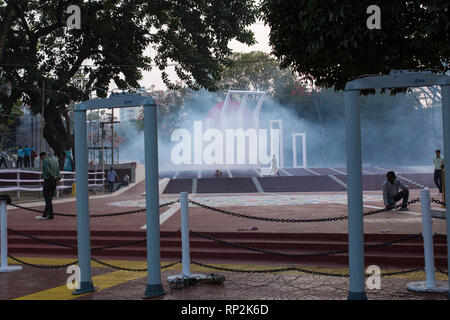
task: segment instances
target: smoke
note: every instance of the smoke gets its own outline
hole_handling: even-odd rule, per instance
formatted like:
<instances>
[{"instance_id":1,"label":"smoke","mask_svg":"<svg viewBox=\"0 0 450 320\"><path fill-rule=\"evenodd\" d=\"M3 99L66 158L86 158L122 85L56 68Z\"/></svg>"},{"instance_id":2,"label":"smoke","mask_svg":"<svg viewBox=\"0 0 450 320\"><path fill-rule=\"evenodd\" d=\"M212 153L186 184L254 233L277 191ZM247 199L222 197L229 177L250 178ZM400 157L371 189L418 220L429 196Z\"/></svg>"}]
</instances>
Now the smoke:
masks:
<instances>
[{"instance_id":1,"label":"smoke","mask_svg":"<svg viewBox=\"0 0 450 320\"><path fill-rule=\"evenodd\" d=\"M362 158L365 165L391 166L396 165L431 165L435 149L442 149L442 135L441 104L428 108L419 108L417 103L410 94L399 94L393 97L386 93L361 97ZM260 115L260 128L268 129L270 120L283 120L283 155L285 167L293 167L293 133L306 133L307 163L309 167L346 167L346 142L343 93L329 89L316 93L304 105L292 103L284 105L270 98L264 102ZM222 96L204 90L191 93L180 108L172 108L173 114L169 115L162 105L158 109L159 126L158 130L159 138L159 168L180 170L180 166L173 166L170 153L177 142L170 142L170 133L175 129L186 128L193 136L195 120L205 120L212 107L225 100ZM144 148L144 133L134 123L129 123L125 128L128 139L119 147L121 162L145 163ZM302 141L297 137L297 164L302 166ZM258 100L249 98L248 108L251 112ZM237 127L235 122L232 118L227 125L230 129ZM239 95L231 100L239 103ZM216 119L214 126L219 128ZM206 130L204 121L203 130Z\"/></svg>"}]
</instances>

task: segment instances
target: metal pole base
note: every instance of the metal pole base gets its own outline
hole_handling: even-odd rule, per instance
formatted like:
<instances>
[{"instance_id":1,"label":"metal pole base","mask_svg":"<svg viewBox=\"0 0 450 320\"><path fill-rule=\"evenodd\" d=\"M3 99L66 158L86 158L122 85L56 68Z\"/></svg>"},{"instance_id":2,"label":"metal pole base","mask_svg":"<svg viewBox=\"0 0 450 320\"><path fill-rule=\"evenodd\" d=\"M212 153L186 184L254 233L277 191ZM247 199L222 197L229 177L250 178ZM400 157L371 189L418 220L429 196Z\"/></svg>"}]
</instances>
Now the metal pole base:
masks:
<instances>
[{"instance_id":1,"label":"metal pole base","mask_svg":"<svg viewBox=\"0 0 450 320\"><path fill-rule=\"evenodd\" d=\"M427 282L412 282L407 284L407 289L414 291L425 292L431 292L442 293L449 292L449 287L447 282L436 282L436 285L433 287L428 287L426 283Z\"/></svg>"},{"instance_id":2,"label":"metal pole base","mask_svg":"<svg viewBox=\"0 0 450 320\"><path fill-rule=\"evenodd\" d=\"M350 291L348 295L348 300L367 300L367 296L365 292L352 292Z\"/></svg>"},{"instance_id":3,"label":"metal pole base","mask_svg":"<svg viewBox=\"0 0 450 320\"><path fill-rule=\"evenodd\" d=\"M0 267L0 272L12 272L22 270L22 266L8 266L4 267Z\"/></svg>"},{"instance_id":4,"label":"metal pole base","mask_svg":"<svg viewBox=\"0 0 450 320\"><path fill-rule=\"evenodd\" d=\"M153 285L147 284L147 287L144 295L142 299L148 299L164 295L165 293L163 289L161 284L155 285Z\"/></svg>"},{"instance_id":5,"label":"metal pole base","mask_svg":"<svg viewBox=\"0 0 450 320\"><path fill-rule=\"evenodd\" d=\"M72 295L79 295L96 291L98 290L98 287L94 287L92 282L81 282L80 284L80 288L75 290L76 291L72 292Z\"/></svg>"}]
</instances>

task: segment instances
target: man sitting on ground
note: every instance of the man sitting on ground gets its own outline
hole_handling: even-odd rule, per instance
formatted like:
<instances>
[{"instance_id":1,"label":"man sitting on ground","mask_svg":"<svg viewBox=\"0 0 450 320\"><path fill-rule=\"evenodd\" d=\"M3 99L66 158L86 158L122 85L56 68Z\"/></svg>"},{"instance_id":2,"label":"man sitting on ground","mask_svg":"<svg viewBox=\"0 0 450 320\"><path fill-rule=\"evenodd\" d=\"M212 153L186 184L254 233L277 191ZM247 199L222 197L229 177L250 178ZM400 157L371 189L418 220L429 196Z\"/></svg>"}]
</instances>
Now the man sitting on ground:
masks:
<instances>
[{"instance_id":1,"label":"man sitting on ground","mask_svg":"<svg viewBox=\"0 0 450 320\"><path fill-rule=\"evenodd\" d=\"M126 174L125 174L122 179L122 186L129 186L130 181L130 177Z\"/></svg>"},{"instance_id":2,"label":"man sitting on ground","mask_svg":"<svg viewBox=\"0 0 450 320\"><path fill-rule=\"evenodd\" d=\"M407 208L407 204L409 196L409 191L408 186L401 182L400 180L396 179L396 175L393 171L389 171L386 175L387 179L383 184L383 196L385 208L391 210L399 200L403 199L400 211L409 211ZM398 192L399 188L403 189L402 191Z\"/></svg>"}]
</instances>

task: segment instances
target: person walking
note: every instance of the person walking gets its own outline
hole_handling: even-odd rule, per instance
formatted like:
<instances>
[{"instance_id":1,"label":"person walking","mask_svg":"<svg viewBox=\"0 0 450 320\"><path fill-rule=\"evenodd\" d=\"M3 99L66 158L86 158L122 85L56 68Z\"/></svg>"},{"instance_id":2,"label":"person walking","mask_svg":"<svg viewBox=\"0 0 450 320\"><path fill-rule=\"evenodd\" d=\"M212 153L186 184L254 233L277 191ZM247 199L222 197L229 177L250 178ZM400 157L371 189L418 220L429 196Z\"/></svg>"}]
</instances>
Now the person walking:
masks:
<instances>
[{"instance_id":1,"label":"person walking","mask_svg":"<svg viewBox=\"0 0 450 320\"><path fill-rule=\"evenodd\" d=\"M439 194L442 194L442 171L444 164L444 159L440 154L440 150L435 150L436 157L433 158L434 168L434 180L435 184L439 191Z\"/></svg>"},{"instance_id":2,"label":"person walking","mask_svg":"<svg viewBox=\"0 0 450 320\"><path fill-rule=\"evenodd\" d=\"M16 164L16 166L19 170L19 168L23 167L24 157L25 156L24 151L22 147L19 147L18 152L18 158Z\"/></svg>"},{"instance_id":3,"label":"person walking","mask_svg":"<svg viewBox=\"0 0 450 320\"><path fill-rule=\"evenodd\" d=\"M279 169L277 165L277 160L275 155L273 155L272 162L272 170L271 175L274 176L276 175L280 176Z\"/></svg>"},{"instance_id":4,"label":"person walking","mask_svg":"<svg viewBox=\"0 0 450 320\"><path fill-rule=\"evenodd\" d=\"M31 153L31 148L29 148L26 144L23 150L24 154L24 167L29 168L31 163L30 159Z\"/></svg>"},{"instance_id":5,"label":"person walking","mask_svg":"<svg viewBox=\"0 0 450 320\"><path fill-rule=\"evenodd\" d=\"M70 150L66 150L65 153L64 171L72 171L72 154Z\"/></svg>"},{"instance_id":6,"label":"person walking","mask_svg":"<svg viewBox=\"0 0 450 320\"><path fill-rule=\"evenodd\" d=\"M1 150L3 151L0 154L0 170L4 164L5 168L6 170L7 168L7 162L8 156L5 150Z\"/></svg>"},{"instance_id":7,"label":"person walking","mask_svg":"<svg viewBox=\"0 0 450 320\"><path fill-rule=\"evenodd\" d=\"M48 157L48 155L44 152L40 152L40 158L42 161L42 177L44 181L43 190L44 197L45 201L45 207L44 212L42 216L37 216L36 219L41 220L53 219L53 207L52 200L58 184L61 178L58 161L53 158Z\"/></svg>"},{"instance_id":8,"label":"person walking","mask_svg":"<svg viewBox=\"0 0 450 320\"><path fill-rule=\"evenodd\" d=\"M113 192L114 184L115 180L118 179L118 176L115 170L114 170L112 166L109 171L107 173L107 181L109 185L109 191L112 192Z\"/></svg>"},{"instance_id":9,"label":"person walking","mask_svg":"<svg viewBox=\"0 0 450 320\"><path fill-rule=\"evenodd\" d=\"M383 198L386 210L392 210L395 205L398 201L403 199L402 205L400 211L409 211L407 204L409 196L409 189L407 185L403 184L400 180L396 179L396 175L393 171L389 171L386 175L387 179L383 184ZM403 191L397 191L400 187Z\"/></svg>"}]
</instances>

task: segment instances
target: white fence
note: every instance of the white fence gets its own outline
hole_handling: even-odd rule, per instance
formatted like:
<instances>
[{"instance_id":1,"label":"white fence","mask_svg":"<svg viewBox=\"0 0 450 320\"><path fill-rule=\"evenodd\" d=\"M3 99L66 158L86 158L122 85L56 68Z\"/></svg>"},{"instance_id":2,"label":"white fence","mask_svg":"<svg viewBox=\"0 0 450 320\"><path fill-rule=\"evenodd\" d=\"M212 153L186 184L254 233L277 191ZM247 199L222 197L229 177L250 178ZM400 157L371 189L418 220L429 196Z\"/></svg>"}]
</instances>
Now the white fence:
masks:
<instances>
[{"instance_id":1,"label":"white fence","mask_svg":"<svg viewBox=\"0 0 450 320\"><path fill-rule=\"evenodd\" d=\"M0 178L0 183L16 183L16 186L0 187L0 192L17 192L17 199L20 199L20 191L31 192L40 192L44 189L41 185L44 181L42 178L42 173L38 171L15 169L0 169L0 177L2 173L16 173L16 179L6 179ZM61 171L61 178L60 182L62 185L57 186L57 196L59 196L59 190L68 189L72 189L72 183L76 181L75 177L75 172ZM93 178L89 178L89 187L103 187L105 180L105 173L102 171L98 172L97 171L93 172L89 172L89 177L94 176ZM36 179L21 179L21 174L25 174L34 174L36 177ZM29 187L22 185L25 183L35 183L39 185L39 187ZM64 185L63 186L64 182L73 182L69 185ZM99 175L102 178L98 178ZM97 183L100 181L102 183Z\"/></svg>"}]
</instances>

